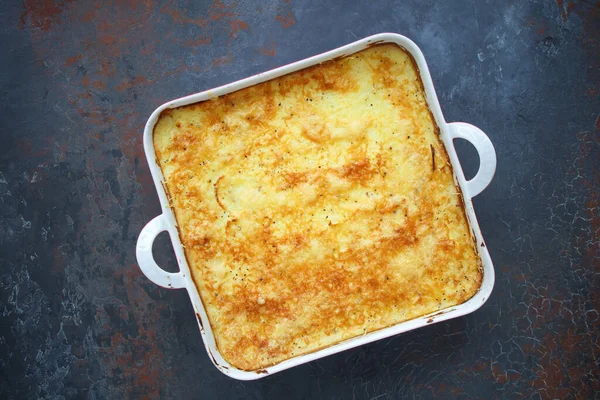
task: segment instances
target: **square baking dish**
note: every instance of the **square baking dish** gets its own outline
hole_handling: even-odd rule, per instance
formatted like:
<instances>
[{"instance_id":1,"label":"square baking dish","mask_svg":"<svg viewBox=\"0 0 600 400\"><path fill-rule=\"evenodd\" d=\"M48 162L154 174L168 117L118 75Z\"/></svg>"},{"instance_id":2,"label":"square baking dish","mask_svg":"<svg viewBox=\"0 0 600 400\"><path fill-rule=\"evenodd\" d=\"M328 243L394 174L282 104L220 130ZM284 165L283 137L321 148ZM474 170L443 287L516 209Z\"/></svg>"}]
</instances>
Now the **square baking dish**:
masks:
<instances>
[{"instance_id":1,"label":"square baking dish","mask_svg":"<svg viewBox=\"0 0 600 400\"><path fill-rule=\"evenodd\" d=\"M138 239L136 254L141 269L150 280L161 286L169 288L186 288L192 302L206 349L216 367L222 372L235 379L247 380L256 379L319 358L429 324L457 317L472 312L481 306L490 295L494 282L493 266L476 219L471 199L482 191L490 182L495 172L496 158L493 146L485 134L474 126L463 123L445 123L423 55L414 43L401 35L385 33L365 38L356 42L310 58L211 90L174 100L159 107L150 117L144 130L144 148L161 204L162 214L151 221L143 228ZM201 102L228 94L255 85L328 61L353 54L382 43L391 43L400 46L413 58L420 76L429 110L439 130L440 138L452 166L455 182L461 189L464 209L469 227L472 231L482 268L482 280L478 292L466 302L356 337L310 353L294 357L265 368L252 371L241 370L228 363L219 352L204 306L192 277L184 251L175 217L170 205L163 175L157 161L153 138L154 129L161 114L166 110ZM152 244L157 235L163 230L169 233L179 265L180 271L176 273L166 272L157 265L152 256ZM465 139L472 143L478 152L480 160L479 170L473 179L466 181L452 142L456 138Z\"/></svg>"}]
</instances>

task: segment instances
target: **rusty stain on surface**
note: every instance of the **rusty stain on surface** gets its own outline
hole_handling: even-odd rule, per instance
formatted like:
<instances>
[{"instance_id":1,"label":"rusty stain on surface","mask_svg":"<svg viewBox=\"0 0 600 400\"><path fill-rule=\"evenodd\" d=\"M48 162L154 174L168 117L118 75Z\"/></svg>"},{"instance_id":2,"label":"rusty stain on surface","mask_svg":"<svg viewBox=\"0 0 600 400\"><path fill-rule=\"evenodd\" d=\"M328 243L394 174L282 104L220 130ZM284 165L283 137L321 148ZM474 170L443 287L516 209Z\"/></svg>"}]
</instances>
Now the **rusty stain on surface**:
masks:
<instances>
[{"instance_id":1,"label":"rusty stain on surface","mask_svg":"<svg viewBox=\"0 0 600 400\"><path fill-rule=\"evenodd\" d=\"M241 20L233 20L231 23L231 29L230 36L235 37L237 37L237 33L241 30L245 30L248 28L248 24L245 22Z\"/></svg>"},{"instance_id":2,"label":"rusty stain on surface","mask_svg":"<svg viewBox=\"0 0 600 400\"><path fill-rule=\"evenodd\" d=\"M59 22L59 18L64 10L64 6L73 0L60 1L46 0L25 0L23 5L24 11L20 19L20 26L23 30L27 25L31 28L38 28L43 31L49 31L51 27Z\"/></svg>"},{"instance_id":3,"label":"rusty stain on surface","mask_svg":"<svg viewBox=\"0 0 600 400\"><path fill-rule=\"evenodd\" d=\"M205 27L206 23L203 19L199 18L191 18L186 15L180 10L175 8L171 8L167 6L167 2L160 10L161 12L166 14L170 16L173 22L181 25L186 24L191 24L196 25L200 27Z\"/></svg>"},{"instance_id":4,"label":"rusty stain on surface","mask_svg":"<svg viewBox=\"0 0 600 400\"><path fill-rule=\"evenodd\" d=\"M70 57L66 59L65 66L69 67L71 66L82 59L83 57L83 55L81 53L74 56Z\"/></svg>"},{"instance_id":5,"label":"rusty stain on surface","mask_svg":"<svg viewBox=\"0 0 600 400\"><path fill-rule=\"evenodd\" d=\"M202 45L206 45L210 44L212 38L208 37L199 37L196 39L187 40L184 42L184 46L189 47L196 47Z\"/></svg>"},{"instance_id":6,"label":"rusty stain on surface","mask_svg":"<svg viewBox=\"0 0 600 400\"><path fill-rule=\"evenodd\" d=\"M213 66L220 66L231 63L233 59L231 54L226 54L228 55L217 58L212 62Z\"/></svg>"},{"instance_id":7,"label":"rusty stain on surface","mask_svg":"<svg viewBox=\"0 0 600 400\"><path fill-rule=\"evenodd\" d=\"M143 139L141 133L143 131L144 123L140 122L139 124L123 132L121 141L120 142L120 147L122 152L125 157L132 164L139 160L143 160L145 157L142 141ZM149 173L146 178L150 178Z\"/></svg>"},{"instance_id":8,"label":"rusty stain on surface","mask_svg":"<svg viewBox=\"0 0 600 400\"><path fill-rule=\"evenodd\" d=\"M595 3L586 7L579 7L574 11L581 19L583 23L583 31L580 38L589 61L590 68L588 70L589 80L592 84L592 88L588 89L590 94L596 97L600 89L600 0Z\"/></svg>"},{"instance_id":9,"label":"rusty stain on surface","mask_svg":"<svg viewBox=\"0 0 600 400\"><path fill-rule=\"evenodd\" d=\"M82 21L85 22L91 22L96 16L96 10L100 9L102 7L101 6L100 2L95 2L94 7L94 8L86 13L82 16Z\"/></svg>"},{"instance_id":10,"label":"rusty stain on surface","mask_svg":"<svg viewBox=\"0 0 600 400\"><path fill-rule=\"evenodd\" d=\"M236 11L237 3L227 4L219 0L214 0L209 7L205 14L194 16L188 15L186 10L173 7L168 3L161 7L160 12L171 17L172 21L180 25L188 24L197 26L201 28L204 37L211 39L214 34L218 33L216 30L219 24L229 27L229 36L235 39L240 31L248 29L248 24L244 21L238 18L241 16Z\"/></svg>"},{"instance_id":11,"label":"rusty stain on surface","mask_svg":"<svg viewBox=\"0 0 600 400\"><path fill-rule=\"evenodd\" d=\"M147 396L156 398L160 397L160 386L164 378L170 376L171 372L161 367L162 353L158 347L157 327L160 317L159 310L165 306L154 307L154 302L137 282L139 278L144 279L142 274L137 265L131 265L118 273L116 277L123 281L126 291L130 306L125 308L128 315L133 315L139 332L137 336L124 336L119 330L111 336L109 345L103 349L103 360L108 368L109 374L115 374L115 369L119 369L120 379L127 378L131 383L128 389L130 395L134 389L143 393ZM110 326L105 326L105 331L111 331Z\"/></svg>"},{"instance_id":12,"label":"rusty stain on surface","mask_svg":"<svg viewBox=\"0 0 600 400\"><path fill-rule=\"evenodd\" d=\"M48 152L48 148L33 149L31 141L26 139L16 141L16 147L25 154L30 157L38 157L45 156Z\"/></svg>"},{"instance_id":13,"label":"rusty stain on surface","mask_svg":"<svg viewBox=\"0 0 600 400\"><path fill-rule=\"evenodd\" d=\"M116 88L117 90L122 91L138 86L143 84L147 84L152 83L146 77L142 76L138 76L126 81L119 84Z\"/></svg>"},{"instance_id":14,"label":"rusty stain on surface","mask_svg":"<svg viewBox=\"0 0 600 400\"><path fill-rule=\"evenodd\" d=\"M566 9L565 9L563 0L556 0L556 2L559 8L563 21L565 21L567 17L567 14Z\"/></svg>"},{"instance_id":15,"label":"rusty stain on surface","mask_svg":"<svg viewBox=\"0 0 600 400\"><path fill-rule=\"evenodd\" d=\"M282 27L285 29L289 28L293 25L295 24L294 14L291 10L290 12L284 15L279 14L276 16L276 20L280 22Z\"/></svg>"},{"instance_id":16,"label":"rusty stain on surface","mask_svg":"<svg viewBox=\"0 0 600 400\"><path fill-rule=\"evenodd\" d=\"M276 44L273 42L268 45L260 49L261 54L273 57L274 56L276 55Z\"/></svg>"},{"instance_id":17,"label":"rusty stain on surface","mask_svg":"<svg viewBox=\"0 0 600 400\"><path fill-rule=\"evenodd\" d=\"M217 21L225 19L231 19L235 14L231 11L235 6L235 4L228 5L219 0L214 0L209 9L209 19L213 21Z\"/></svg>"},{"instance_id":18,"label":"rusty stain on surface","mask_svg":"<svg viewBox=\"0 0 600 400\"><path fill-rule=\"evenodd\" d=\"M597 154L600 147L600 136L591 132L581 132L577 134L578 144L575 160L567 176L576 179L583 190L579 190L587 193L585 203L585 212L590 222L589 236L581 235L575 236L573 245L582 255L581 261L573 266L583 278L591 283L588 299L582 299L578 293L571 293L569 297L560 294L560 288L551 286L544 288L529 287L530 310L525 317L514 316L523 321L532 320L531 329L540 330L551 324L560 323L564 328L546 334L543 340L531 346L523 347L524 353L537 359L534 369L535 378L529 383L539 393L543 393L546 398L567 398L574 387L578 387L578 393L583 396L600 391L600 382L596 379L589 379L586 371L597 368L596 360L600 359L600 348L594 344L594 337L589 335L588 330L595 332L600 331L600 320L597 313L575 313L563 307L564 302L574 303L572 308L581 310L586 302L592 310L600 310L600 293L594 289L600 286L599 272L600 266L600 171L598 164L593 162L592 154Z\"/></svg>"},{"instance_id":19,"label":"rusty stain on surface","mask_svg":"<svg viewBox=\"0 0 600 400\"><path fill-rule=\"evenodd\" d=\"M496 380L500 384L504 384L508 382L517 382L521 378L521 374L516 371L505 371L499 363L492 363L491 370L492 368L492 375Z\"/></svg>"},{"instance_id":20,"label":"rusty stain on surface","mask_svg":"<svg viewBox=\"0 0 600 400\"><path fill-rule=\"evenodd\" d=\"M106 84L101 80L93 80L92 83L91 82L93 88L97 90L102 91L106 90L107 88Z\"/></svg>"}]
</instances>

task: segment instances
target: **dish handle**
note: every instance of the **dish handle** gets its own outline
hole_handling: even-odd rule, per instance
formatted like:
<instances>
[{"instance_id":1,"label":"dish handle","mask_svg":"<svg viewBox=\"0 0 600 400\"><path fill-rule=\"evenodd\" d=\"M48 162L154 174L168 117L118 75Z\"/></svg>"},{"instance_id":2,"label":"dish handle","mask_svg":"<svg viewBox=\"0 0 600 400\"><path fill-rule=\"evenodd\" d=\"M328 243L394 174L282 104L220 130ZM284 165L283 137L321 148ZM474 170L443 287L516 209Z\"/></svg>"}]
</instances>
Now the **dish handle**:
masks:
<instances>
[{"instance_id":1,"label":"dish handle","mask_svg":"<svg viewBox=\"0 0 600 400\"><path fill-rule=\"evenodd\" d=\"M159 234L164 231L168 231L165 215L163 214L151 220L142 230L138 238L136 249L136 257L140 268L149 280L158 285L166 288L177 289L185 287L185 278L182 272L173 273L165 271L155 262L152 251L153 242Z\"/></svg>"},{"instance_id":2,"label":"dish handle","mask_svg":"<svg viewBox=\"0 0 600 400\"><path fill-rule=\"evenodd\" d=\"M493 144L484 132L480 129L470 124L461 122L457 122L447 124L449 135L451 140L458 138L464 139L468 141L474 146L478 153L480 162L479 169L476 175L470 180L466 182L466 187L470 197L474 197L481 193L490 183L495 173L497 162L496 153Z\"/></svg>"}]
</instances>

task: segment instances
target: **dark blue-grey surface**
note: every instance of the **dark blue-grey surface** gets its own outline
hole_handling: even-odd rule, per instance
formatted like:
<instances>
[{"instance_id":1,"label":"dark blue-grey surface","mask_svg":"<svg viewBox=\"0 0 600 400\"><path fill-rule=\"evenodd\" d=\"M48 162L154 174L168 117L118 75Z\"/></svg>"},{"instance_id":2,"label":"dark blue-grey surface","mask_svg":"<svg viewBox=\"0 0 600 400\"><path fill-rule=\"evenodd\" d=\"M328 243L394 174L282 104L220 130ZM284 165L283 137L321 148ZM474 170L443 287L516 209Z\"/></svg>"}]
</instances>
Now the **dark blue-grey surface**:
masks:
<instances>
[{"instance_id":1,"label":"dark blue-grey surface","mask_svg":"<svg viewBox=\"0 0 600 400\"><path fill-rule=\"evenodd\" d=\"M0 398L337 398L378 399L407 397L428 398L590 398L598 395L600 385L600 3L589 1L423 1L383 2L341 1L187 2L165 1L96 2L27 0L0 5ZM498 169L492 185L474 200L480 224L496 268L497 284L489 301L474 314L332 356L255 382L235 382L214 369L205 352L186 292L157 288L139 272L133 251L140 228L161 211L142 150L142 129L150 113L165 101L249 76L386 30L410 36L424 51L447 120L472 122L487 133L498 150ZM164 236L154 248L161 265L175 264L168 241ZM457 143L466 169L473 175L478 158L470 147Z\"/></svg>"}]
</instances>

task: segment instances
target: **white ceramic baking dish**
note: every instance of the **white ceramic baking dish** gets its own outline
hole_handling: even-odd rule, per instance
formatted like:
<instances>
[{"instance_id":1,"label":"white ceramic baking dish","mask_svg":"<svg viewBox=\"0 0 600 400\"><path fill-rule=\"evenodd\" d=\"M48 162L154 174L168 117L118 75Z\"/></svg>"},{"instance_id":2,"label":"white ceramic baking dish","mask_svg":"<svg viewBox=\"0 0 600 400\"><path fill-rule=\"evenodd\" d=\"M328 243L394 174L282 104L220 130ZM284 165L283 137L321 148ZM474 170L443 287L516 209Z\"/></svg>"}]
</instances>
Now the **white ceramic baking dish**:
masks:
<instances>
[{"instance_id":1,"label":"white ceramic baking dish","mask_svg":"<svg viewBox=\"0 0 600 400\"><path fill-rule=\"evenodd\" d=\"M418 46L406 37L390 33L381 33L355 42L325 53L213 89L174 100L162 105L152 113L145 126L143 142L146 156L158 194L163 214L154 218L142 229L137 242L136 255L141 270L155 284L171 289L186 288L195 311L204 345L215 366L223 373L233 378L243 380L253 380L320 358L368 343L431 324L465 315L478 309L488 298L492 290L495 279L492 261L486 247L473 209L472 198L484 190L492 180L496 166L496 155L492 143L480 129L466 123L447 123L444 119L424 56ZM430 110L439 128L442 141L445 146L453 167L455 180L462 190L466 214L476 241L483 267L483 278L481 287L474 297L465 303L348 340L324 349L290 359L264 369L253 371L243 371L232 366L222 358L216 345L209 321L196 287L192 279L180 239L175 218L170 206L163 186L164 179L156 159L152 136L154 127L163 110L187 105L230 93L326 61L358 52L374 44L386 42L395 43L409 52L416 62L421 76ZM164 271L154 260L151 248L157 235L166 230L170 236L179 266L179 272L173 273ZM466 181L452 141L456 138L465 139L474 145L479 155L480 165L476 177Z\"/></svg>"}]
</instances>

